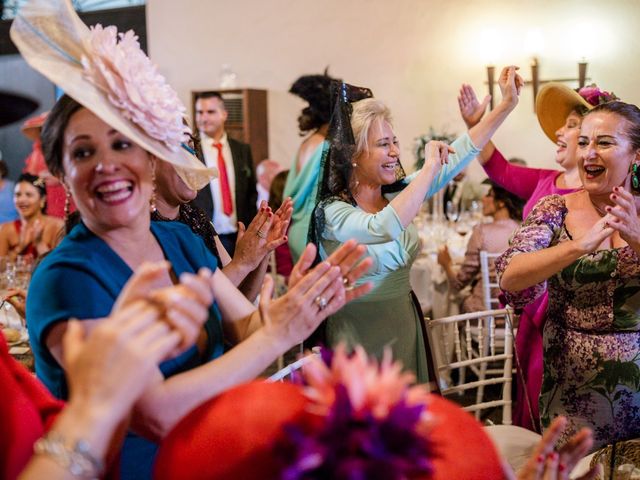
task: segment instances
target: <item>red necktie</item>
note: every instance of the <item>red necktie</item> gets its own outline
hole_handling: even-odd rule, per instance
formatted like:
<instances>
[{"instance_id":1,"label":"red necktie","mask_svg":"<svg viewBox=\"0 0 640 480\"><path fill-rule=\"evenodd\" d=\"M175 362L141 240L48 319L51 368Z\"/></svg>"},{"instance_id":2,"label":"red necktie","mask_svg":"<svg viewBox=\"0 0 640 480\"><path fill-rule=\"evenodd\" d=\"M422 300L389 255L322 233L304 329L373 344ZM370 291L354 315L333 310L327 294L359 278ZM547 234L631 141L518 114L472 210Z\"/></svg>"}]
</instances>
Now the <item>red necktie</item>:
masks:
<instances>
[{"instance_id":1,"label":"red necktie","mask_svg":"<svg viewBox=\"0 0 640 480\"><path fill-rule=\"evenodd\" d=\"M222 144L214 142L213 145L217 150L218 154L217 167L218 165L220 189L222 200L223 211L226 216L230 216L233 211L233 206L230 188L224 159L222 151Z\"/></svg>"}]
</instances>

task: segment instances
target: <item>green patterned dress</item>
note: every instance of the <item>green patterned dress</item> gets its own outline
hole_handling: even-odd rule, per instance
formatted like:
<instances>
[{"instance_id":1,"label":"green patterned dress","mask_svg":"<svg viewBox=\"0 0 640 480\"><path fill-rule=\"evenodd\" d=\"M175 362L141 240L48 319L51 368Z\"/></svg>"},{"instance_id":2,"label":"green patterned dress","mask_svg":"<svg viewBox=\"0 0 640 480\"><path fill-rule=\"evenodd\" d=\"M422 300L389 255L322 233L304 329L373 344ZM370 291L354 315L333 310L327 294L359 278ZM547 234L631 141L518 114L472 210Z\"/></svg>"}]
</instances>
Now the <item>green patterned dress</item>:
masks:
<instances>
[{"instance_id":1,"label":"green patterned dress","mask_svg":"<svg viewBox=\"0 0 640 480\"><path fill-rule=\"evenodd\" d=\"M584 256L548 279L549 302L547 319L543 333L544 362L543 381L539 403L542 427L547 428L555 416L564 415L570 420L562 441L583 427L590 427L594 432L594 449L616 441L640 437L640 262L634 250L628 247L598 251ZM511 246L496 263L497 270L502 273L511 259L519 253L536 251L572 239L563 222L567 212L564 197L553 195L541 199L512 239ZM532 301L544 291L544 283L519 292L506 292L509 302L516 307L522 307Z\"/></svg>"}]
</instances>

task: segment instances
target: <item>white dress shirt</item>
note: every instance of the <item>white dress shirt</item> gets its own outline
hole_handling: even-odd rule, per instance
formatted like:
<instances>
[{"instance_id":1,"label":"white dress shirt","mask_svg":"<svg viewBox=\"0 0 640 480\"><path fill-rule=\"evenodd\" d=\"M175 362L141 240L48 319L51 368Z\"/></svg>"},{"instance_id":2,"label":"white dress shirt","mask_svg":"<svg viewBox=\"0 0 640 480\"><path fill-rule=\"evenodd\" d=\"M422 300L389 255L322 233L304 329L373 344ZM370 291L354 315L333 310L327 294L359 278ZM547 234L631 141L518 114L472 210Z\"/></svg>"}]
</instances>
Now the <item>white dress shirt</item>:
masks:
<instances>
[{"instance_id":1,"label":"white dress shirt","mask_svg":"<svg viewBox=\"0 0 640 480\"><path fill-rule=\"evenodd\" d=\"M215 229L219 234L228 234L237 232L237 215L235 201L235 173L232 155L229 145L226 132L221 139L222 149L231 195L233 210L230 216L225 215L223 211L223 205L220 187L220 182L218 177L214 178L210 183L211 190L214 208L212 221ZM207 167L218 167L218 151L213 145L215 141L203 132L200 132L202 149Z\"/></svg>"}]
</instances>

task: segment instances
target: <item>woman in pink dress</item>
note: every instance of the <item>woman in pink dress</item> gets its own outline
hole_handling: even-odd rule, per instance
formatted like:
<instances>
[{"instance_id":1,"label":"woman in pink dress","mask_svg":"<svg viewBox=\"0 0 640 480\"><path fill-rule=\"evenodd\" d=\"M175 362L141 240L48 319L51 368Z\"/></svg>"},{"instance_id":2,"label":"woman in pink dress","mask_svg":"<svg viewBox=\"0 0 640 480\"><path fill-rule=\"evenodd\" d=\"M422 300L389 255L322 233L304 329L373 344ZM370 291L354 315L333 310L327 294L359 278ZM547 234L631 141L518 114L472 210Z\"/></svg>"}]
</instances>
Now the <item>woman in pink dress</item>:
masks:
<instances>
[{"instance_id":1,"label":"woman in pink dress","mask_svg":"<svg viewBox=\"0 0 640 480\"><path fill-rule=\"evenodd\" d=\"M554 82L546 85L541 89L536 99L536 110L539 122L546 136L557 145L556 161L563 170L529 168L509 163L491 141L486 145L479 156L479 160L490 179L498 185L525 200L523 219L527 216L539 199L552 194L564 195L582 189L578 171L578 139L582 116L595 106L616 99L615 95L600 90L594 86L585 87L576 92L563 84ZM540 431L538 404L542 379L542 329L545 321L548 301L546 293L522 310L516 341L516 348L523 381L518 381L516 400L513 415L513 424L536 431ZM489 100L487 96L481 104L470 85L462 85L458 99L461 114L467 125L475 125L483 115Z\"/></svg>"}]
</instances>

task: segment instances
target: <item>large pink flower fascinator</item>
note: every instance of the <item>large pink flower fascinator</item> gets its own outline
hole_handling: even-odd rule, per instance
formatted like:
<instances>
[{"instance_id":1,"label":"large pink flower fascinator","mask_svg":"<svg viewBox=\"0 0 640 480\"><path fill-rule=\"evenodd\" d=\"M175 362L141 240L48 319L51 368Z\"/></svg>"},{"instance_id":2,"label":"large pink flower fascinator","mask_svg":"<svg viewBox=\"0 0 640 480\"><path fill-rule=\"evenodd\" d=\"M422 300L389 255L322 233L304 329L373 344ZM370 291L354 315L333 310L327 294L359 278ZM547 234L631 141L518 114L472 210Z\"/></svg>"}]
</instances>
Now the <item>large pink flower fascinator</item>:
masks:
<instances>
[{"instance_id":1,"label":"large pink flower fascinator","mask_svg":"<svg viewBox=\"0 0 640 480\"><path fill-rule=\"evenodd\" d=\"M115 27L96 26L89 29L75 13L69 0L27 0L22 5L11 27L11 38L28 64L61 88L67 94L115 129L161 160L171 163L188 186L196 190L206 185L215 174L215 169L206 168L186 145L189 130L184 124L185 108L174 91L140 47L137 36L133 32L119 33Z\"/></svg>"}]
</instances>

